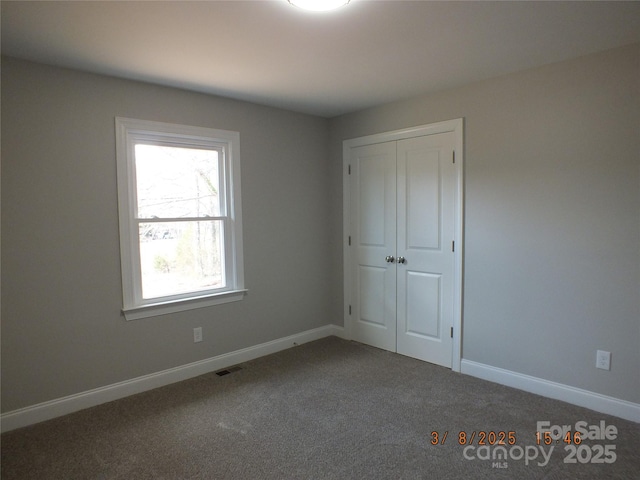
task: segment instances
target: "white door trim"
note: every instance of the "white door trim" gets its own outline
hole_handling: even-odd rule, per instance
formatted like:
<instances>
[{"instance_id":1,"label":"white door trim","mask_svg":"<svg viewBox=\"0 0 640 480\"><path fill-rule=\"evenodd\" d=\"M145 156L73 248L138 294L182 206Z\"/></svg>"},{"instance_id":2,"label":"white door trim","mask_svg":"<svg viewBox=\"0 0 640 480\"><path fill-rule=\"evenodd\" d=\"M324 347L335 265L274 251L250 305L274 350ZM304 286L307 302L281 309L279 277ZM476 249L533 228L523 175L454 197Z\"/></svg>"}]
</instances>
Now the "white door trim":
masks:
<instances>
[{"instance_id":1,"label":"white door trim","mask_svg":"<svg viewBox=\"0 0 640 480\"><path fill-rule=\"evenodd\" d=\"M457 170L456 213L454 239L455 243L454 260L454 273L455 277L452 366L453 371L460 372L461 366L462 344L463 257L464 180L463 178L464 168L463 118L371 135L345 140L343 144L343 237L344 314L344 334L347 339L352 339L352 318L350 312L350 308L352 296L352 261L350 244L352 219L350 202L351 188L349 179L350 165L350 150L355 147L447 132L453 132L455 136L455 162Z\"/></svg>"}]
</instances>

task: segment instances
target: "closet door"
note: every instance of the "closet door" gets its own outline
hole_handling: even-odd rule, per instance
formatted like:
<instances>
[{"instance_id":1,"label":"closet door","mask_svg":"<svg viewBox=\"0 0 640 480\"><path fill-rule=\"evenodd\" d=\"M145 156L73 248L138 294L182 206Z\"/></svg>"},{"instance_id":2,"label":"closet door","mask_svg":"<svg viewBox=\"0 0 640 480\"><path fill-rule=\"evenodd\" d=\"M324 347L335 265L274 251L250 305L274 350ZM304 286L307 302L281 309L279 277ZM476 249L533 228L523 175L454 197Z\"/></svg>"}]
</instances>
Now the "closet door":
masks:
<instances>
[{"instance_id":1,"label":"closet door","mask_svg":"<svg viewBox=\"0 0 640 480\"><path fill-rule=\"evenodd\" d=\"M454 133L449 132L397 141L397 295L396 299L397 317L397 352L451 368L452 356L452 341L450 329L453 324L454 304L454 256L453 249L455 210L456 170L453 161Z\"/></svg>"},{"instance_id":2,"label":"closet door","mask_svg":"<svg viewBox=\"0 0 640 480\"><path fill-rule=\"evenodd\" d=\"M352 173L350 179L353 259L352 272L354 299L352 307L352 335L354 340L380 348L396 352L396 265L395 261L396 249L396 141L352 148L350 161Z\"/></svg>"},{"instance_id":3,"label":"closet door","mask_svg":"<svg viewBox=\"0 0 640 480\"><path fill-rule=\"evenodd\" d=\"M360 342L448 367L452 367L452 347L451 328L453 324L455 295L453 242L455 234L457 173L453 159L455 136L453 131L351 148L350 190L352 246L352 338Z\"/></svg>"},{"instance_id":4,"label":"closet door","mask_svg":"<svg viewBox=\"0 0 640 480\"><path fill-rule=\"evenodd\" d=\"M345 332L348 338L460 371L462 287L463 121L458 119L346 140L343 145L344 158L345 300Z\"/></svg>"}]
</instances>

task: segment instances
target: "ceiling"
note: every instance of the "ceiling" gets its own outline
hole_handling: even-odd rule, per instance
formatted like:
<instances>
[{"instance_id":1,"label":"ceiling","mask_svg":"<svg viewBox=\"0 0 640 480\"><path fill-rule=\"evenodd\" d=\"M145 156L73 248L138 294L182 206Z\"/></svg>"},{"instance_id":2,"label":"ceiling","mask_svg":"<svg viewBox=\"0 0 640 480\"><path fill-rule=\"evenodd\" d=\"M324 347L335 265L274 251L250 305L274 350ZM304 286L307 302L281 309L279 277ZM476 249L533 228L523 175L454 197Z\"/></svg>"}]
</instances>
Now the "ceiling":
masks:
<instances>
[{"instance_id":1,"label":"ceiling","mask_svg":"<svg viewBox=\"0 0 640 480\"><path fill-rule=\"evenodd\" d=\"M351 4L331 13L307 13L281 0L241 1L1 1L1 53L39 62L189 89L327 117L469 83L640 41L640 1L623 2L487 1L462 2L351 0Z\"/></svg>"}]
</instances>

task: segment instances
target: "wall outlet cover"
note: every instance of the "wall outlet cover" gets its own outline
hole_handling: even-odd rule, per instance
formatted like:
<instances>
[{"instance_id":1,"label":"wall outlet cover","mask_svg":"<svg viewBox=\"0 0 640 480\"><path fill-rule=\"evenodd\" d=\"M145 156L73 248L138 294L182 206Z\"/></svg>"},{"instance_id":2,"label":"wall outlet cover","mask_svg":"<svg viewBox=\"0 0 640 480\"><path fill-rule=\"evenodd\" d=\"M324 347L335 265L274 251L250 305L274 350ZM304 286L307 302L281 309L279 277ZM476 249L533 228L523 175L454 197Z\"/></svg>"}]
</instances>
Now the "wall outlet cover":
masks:
<instances>
[{"instance_id":1,"label":"wall outlet cover","mask_svg":"<svg viewBox=\"0 0 640 480\"><path fill-rule=\"evenodd\" d=\"M194 343L201 342L203 341L202 327L197 327L193 329Z\"/></svg>"},{"instance_id":2,"label":"wall outlet cover","mask_svg":"<svg viewBox=\"0 0 640 480\"><path fill-rule=\"evenodd\" d=\"M598 350L597 353L596 367L600 369L609 370L610 370L610 365L611 353L607 351L604 351Z\"/></svg>"}]
</instances>

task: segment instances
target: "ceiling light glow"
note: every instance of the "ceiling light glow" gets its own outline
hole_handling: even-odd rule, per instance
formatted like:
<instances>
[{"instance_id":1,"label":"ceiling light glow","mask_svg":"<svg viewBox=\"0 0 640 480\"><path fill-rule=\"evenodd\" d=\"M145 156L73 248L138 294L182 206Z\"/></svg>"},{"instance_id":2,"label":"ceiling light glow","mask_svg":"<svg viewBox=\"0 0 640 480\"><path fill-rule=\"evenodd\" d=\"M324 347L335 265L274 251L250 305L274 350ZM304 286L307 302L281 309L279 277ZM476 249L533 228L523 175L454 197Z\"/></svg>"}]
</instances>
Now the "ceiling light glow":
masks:
<instances>
[{"instance_id":1,"label":"ceiling light glow","mask_svg":"<svg viewBox=\"0 0 640 480\"><path fill-rule=\"evenodd\" d=\"M288 0L290 4L294 5L298 7L306 10L317 11L326 11L333 10L348 4L350 0Z\"/></svg>"}]
</instances>

